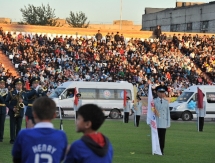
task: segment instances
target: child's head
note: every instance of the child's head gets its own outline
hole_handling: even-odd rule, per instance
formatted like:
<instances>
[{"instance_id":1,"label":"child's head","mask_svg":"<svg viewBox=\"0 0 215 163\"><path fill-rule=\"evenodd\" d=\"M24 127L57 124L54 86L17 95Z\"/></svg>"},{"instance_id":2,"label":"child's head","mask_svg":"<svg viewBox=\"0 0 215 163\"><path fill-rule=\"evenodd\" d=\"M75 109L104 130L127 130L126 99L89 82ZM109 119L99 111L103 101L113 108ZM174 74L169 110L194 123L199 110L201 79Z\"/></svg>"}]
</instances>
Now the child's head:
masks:
<instances>
[{"instance_id":1,"label":"child's head","mask_svg":"<svg viewBox=\"0 0 215 163\"><path fill-rule=\"evenodd\" d=\"M87 131L97 131L103 123L105 119L104 113L103 112L101 108L96 105L92 104L88 104L81 106L78 110L78 114L76 128L77 132L81 132L85 133Z\"/></svg>"},{"instance_id":2,"label":"child's head","mask_svg":"<svg viewBox=\"0 0 215 163\"><path fill-rule=\"evenodd\" d=\"M36 123L37 121L52 120L54 117L55 119L56 113L56 106L55 102L51 99L47 97L40 97L38 98L34 101L32 109L33 111L33 115L35 119Z\"/></svg>"}]
</instances>

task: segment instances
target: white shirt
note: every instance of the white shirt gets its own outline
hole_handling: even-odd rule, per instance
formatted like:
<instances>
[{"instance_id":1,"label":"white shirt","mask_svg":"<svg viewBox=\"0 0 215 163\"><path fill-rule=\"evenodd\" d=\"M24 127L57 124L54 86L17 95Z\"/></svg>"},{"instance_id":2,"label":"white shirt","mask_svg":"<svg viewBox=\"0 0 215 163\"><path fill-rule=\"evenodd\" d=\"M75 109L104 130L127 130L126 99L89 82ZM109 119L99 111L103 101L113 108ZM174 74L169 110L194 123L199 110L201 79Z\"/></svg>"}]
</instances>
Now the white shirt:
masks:
<instances>
[{"instance_id":1,"label":"white shirt","mask_svg":"<svg viewBox=\"0 0 215 163\"><path fill-rule=\"evenodd\" d=\"M35 128L54 128L53 124L49 122L41 122L37 123L34 127Z\"/></svg>"}]
</instances>

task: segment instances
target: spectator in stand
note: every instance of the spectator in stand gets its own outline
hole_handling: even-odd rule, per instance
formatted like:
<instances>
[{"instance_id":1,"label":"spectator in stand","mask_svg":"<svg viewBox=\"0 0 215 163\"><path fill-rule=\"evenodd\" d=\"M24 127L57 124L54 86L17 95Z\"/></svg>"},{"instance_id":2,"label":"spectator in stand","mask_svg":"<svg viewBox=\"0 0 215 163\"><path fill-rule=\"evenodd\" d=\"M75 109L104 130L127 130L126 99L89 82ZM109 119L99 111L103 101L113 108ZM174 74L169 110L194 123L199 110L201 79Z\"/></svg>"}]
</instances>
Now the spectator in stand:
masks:
<instances>
[{"instance_id":1,"label":"spectator in stand","mask_svg":"<svg viewBox=\"0 0 215 163\"><path fill-rule=\"evenodd\" d=\"M174 35L174 40L178 40L178 45L171 37L167 37L165 33L161 35L160 40L156 40L150 41L146 39L142 40L137 38L132 38L129 40L123 40L122 35L110 33L106 35L106 41L99 41L95 38L84 38L83 36L75 38L71 36L50 38L45 35L40 35L36 34L31 36L21 34L8 38L8 34L3 32L2 39L2 49L8 57L12 57L12 61L18 69L23 78L31 80L31 77L38 76L42 79L41 82L48 88L49 93L61 83L67 81L85 81L114 82L124 80L144 86L141 95L147 95L147 86L144 85L148 80L152 80L156 86L157 82L164 82L166 86L173 88L173 82L177 79L176 86L185 83L185 87L195 84L210 84L214 83L210 79L214 79L215 55L215 46L211 45L215 40L206 36L191 37L191 35ZM9 73L4 70L1 74L7 78ZM19 37L18 41L13 38ZM201 69L203 73L199 70Z\"/></svg>"},{"instance_id":2,"label":"spectator in stand","mask_svg":"<svg viewBox=\"0 0 215 163\"><path fill-rule=\"evenodd\" d=\"M117 33L114 37L114 40L117 44L121 39L118 31Z\"/></svg>"},{"instance_id":3,"label":"spectator in stand","mask_svg":"<svg viewBox=\"0 0 215 163\"><path fill-rule=\"evenodd\" d=\"M160 41L160 37L162 33L161 31L161 27L158 25L154 31L154 34L157 40L158 38Z\"/></svg>"},{"instance_id":4,"label":"spectator in stand","mask_svg":"<svg viewBox=\"0 0 215 163\"><path fill-rule=\"evenodd\" d=\"M95 36L96 40L101 42L102 38L102 33L101 35L100 30L98 30L98 32Z\"/></svg>"}]
</instances>

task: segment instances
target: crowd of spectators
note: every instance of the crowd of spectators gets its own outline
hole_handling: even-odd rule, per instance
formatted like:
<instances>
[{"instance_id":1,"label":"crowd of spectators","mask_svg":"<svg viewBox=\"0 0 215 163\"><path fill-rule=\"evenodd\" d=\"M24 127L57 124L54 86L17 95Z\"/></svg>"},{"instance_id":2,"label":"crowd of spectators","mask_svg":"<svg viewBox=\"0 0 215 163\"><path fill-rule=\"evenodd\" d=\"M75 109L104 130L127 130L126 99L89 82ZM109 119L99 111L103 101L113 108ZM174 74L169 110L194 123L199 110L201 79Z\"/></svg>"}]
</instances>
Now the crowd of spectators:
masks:
<instances>
[{"instance_id":1,"label":"crowd of spectators","mask_svg":"<svg viewBox=\"0 0 215 163\"><path fill-rule=\"evenodd\" d=\"M153 88L162 83L168 87L168 96L179 96L183 90L192 85L199 84L214 84L215 60L215 40L214 36L210 37L205 35L201 37L197 35L191 36L191 34L175 35L167 37L165 33L160 36L160 39L145 39L135 38L125 39L122 33L108 33L103 37L99 30L93 37L80 36L80 37L58 35L52 38L46 35L38 34L32 35L28 34L4 32L0 27L0 45L2 50L9 58L16 68L20 73L24 80L29 80L35 76L40 77L41 85L47 87L50 92L63 82L70 81L87 81L108 82L127 81L138 86L139 90L139 95L147 96L147 81L151 80L153 84ZM7 77L8 88L14 79L9 72L0 68L0 74Z\"/></svg>"}]
</instances>

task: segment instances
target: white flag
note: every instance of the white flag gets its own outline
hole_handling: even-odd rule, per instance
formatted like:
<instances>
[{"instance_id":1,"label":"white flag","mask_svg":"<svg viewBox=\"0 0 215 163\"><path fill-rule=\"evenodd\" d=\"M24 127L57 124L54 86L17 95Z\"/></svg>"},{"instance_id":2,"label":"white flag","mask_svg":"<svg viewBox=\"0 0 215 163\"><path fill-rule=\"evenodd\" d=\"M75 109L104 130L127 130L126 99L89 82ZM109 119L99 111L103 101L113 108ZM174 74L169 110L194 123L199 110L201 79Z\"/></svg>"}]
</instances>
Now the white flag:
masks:
<instances>
[{"instance_id":1,"label":"white flag","mask_svg":"<svg viewBox=\"0 0 215 163\"><path fill-rule=\"evenodd\" d=\"M152 155L156 154L158 155L162 155L159 142L157 129L157 125L155 115L153 111L151 110L155 109L152 93L151 88L151 84L149 84L148 95L148 102L147 119L147 124L149 124L151 128L151 133L152 149Z\"/></svg>"}]
</instances>

